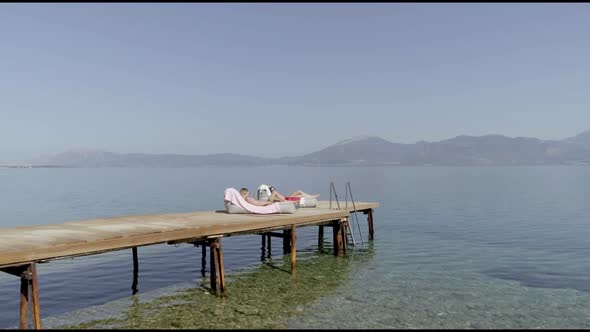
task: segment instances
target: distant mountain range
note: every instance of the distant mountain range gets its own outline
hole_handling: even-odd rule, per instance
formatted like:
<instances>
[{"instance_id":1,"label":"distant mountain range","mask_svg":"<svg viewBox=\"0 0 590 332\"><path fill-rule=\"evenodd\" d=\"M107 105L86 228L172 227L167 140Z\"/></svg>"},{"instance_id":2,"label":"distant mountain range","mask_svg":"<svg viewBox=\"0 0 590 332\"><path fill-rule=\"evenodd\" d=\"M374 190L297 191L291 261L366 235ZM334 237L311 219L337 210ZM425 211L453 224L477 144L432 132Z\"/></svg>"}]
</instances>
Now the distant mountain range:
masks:
<instances>
[{"instance_id":1,"label":"distant mountain range","mask_svg":"<svg viewBox=\"0 0 590 332\"><path fill-rule=\"evenodd\" d=\"M437 142L428 142L422 141L411 144L393 143L379 137L364 136L342 141L318 151L295 157L267 158L227 153L203 155L158 154L144 154L138 153L124 154L93 150L73 150L34 161L32 165L46 165L66 167L178 167L223 166L301 165L308 166L395 165L558 165L562 164L577 165L590 165L590 129L576 136L562 140L544 140L521 137L512 138L500 135L470 136L463 135Z\"/></svg>"}]
</instances>

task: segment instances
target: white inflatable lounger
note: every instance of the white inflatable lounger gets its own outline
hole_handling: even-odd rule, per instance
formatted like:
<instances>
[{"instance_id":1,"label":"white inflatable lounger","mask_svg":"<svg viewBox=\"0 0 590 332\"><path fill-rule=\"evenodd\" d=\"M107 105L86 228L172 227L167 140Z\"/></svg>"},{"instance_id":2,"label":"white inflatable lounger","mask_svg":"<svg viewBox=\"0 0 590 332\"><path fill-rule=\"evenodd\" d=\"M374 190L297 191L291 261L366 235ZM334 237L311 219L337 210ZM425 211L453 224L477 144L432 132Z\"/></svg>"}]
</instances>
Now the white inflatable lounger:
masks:
<instances>
[{"instance_id":1,"label":"white inflatable lounger","mask_svg":"<svg viewBox=\"0 0 590 332\"><path fill-rule=\"evenodd\" d=\"M263 206L258 206L248 203L235 188L227 188L224 193L224 203L226 207L226 211L229 213L249 213L262 214L285 213L294 213L296 208L294 202L281 202Z\"/></svg>"},{"instance_id":2,"label":"white inflatable lounger","mask_svg":"<svg viewBox=\"0 0 590 332\"><path fill-rule=\"evenodd\" d=\"M298 207L303 208L312 208L317 206L317 199L312 197L301 197L299 201L298 202Z\"/></svg>"},{"instance_id":3,"label":"white inflatable lounger","mask_svg":"<svg viewBox=\"0 0 590 332\"><path fill-rule=\"evenodd\" d=\"M226 211L231 214L248 214L253 213L246 210L241 207L234 204L229 201L226 200L224 201L225 205ZM296 209L295 204L294 204L290 202L277 202L279 203L274 203L279 205L280 212L278 213L287 214L291 214L295 213Z\"/></svg>"}]
</instances>

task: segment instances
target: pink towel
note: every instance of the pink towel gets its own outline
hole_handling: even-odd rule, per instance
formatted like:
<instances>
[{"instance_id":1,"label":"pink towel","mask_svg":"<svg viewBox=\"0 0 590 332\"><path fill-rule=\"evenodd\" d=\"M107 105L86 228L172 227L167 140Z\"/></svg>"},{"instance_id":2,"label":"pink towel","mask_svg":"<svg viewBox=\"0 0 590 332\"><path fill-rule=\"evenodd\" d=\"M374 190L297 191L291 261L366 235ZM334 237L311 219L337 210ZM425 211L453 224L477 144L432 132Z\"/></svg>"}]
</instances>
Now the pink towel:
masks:
<instances>
[{"instance_id":1,"label":"pink towel","mask_svg":"<svg viewBox=\"0 0 590 332\"><path fill-rule=\"evenodd\" d=\"M274 203L269 205L263 206L257 206L249 203L245 201L245 200L235 188L227 188L224 192L224 199L244 209L249 212L259 214L265 214L280 213L279 203Z\"/></svg>"}]
</instances>

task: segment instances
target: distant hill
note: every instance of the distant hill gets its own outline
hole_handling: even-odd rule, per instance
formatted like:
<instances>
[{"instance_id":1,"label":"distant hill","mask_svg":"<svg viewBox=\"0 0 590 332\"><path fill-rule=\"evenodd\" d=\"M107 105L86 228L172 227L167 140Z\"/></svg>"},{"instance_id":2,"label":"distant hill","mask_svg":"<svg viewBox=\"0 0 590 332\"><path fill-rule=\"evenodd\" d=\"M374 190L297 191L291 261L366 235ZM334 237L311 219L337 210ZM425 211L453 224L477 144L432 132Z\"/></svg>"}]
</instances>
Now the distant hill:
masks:
<instances>
[{"instance_id":1,"label":"distant hill","mask_svg":"<svg viewBox=\"0 0 590 332\"><path fill-rule=\"evenodd\" d=\"M187 167L210 166L259 166L268 164L269 160L264 158L225 153L205 155L158 154L142 154L138 153L122 154L103 151L89 150L83 151L77 150L73 150L58 154L47 159L39 160L34 164L55 165L67 167Z\"/></svg>"},{"instance_id":2,"label":"distant hill","mask_svg":"<svg viewBox=\"0 0 590 332\"><path fill-rule=\"evenodd\" d=\"M339 143L313 153L299 157L287 159L289 164L326 165L471 165L527 165L550 164L565 164L590 162L590 149L565 141L545 141L534 138L526 138L522 137L512 138L500 135L472 136L463 135L437 142L427 142L423 141L412 144L405 144L393 143L377 137L368 137Z\"/></svg>"},{"instance_id":3,"label":"distant hill","mask_svg":"<svg viewBox=\"0 0 590 332\"><path fill-rule=\"evenodd\" d=\"M385 164L407 159L411 150L411 144L405 144L393 143L379 137L371 136L362 136L339 142L335 144L318 151L298 157L282 158L282 162L291 165L356 165L379 164Z\"/></svg>"},{"instance_id":4,"label":"distant hill","mask_svg":"<svg viewBox=\"0 0 590 332\"><path fill-rule=\"evenodd\" d=\"M227 153L204 155L156 154L123 154L94 150L73 150L37 161L32 165L52 165L68 167L177 167L293 165L321 166L336 165L548 165L571 164L590 164L590 130L573 137L562 140L542 140L535 138L518 137L513 138L500 135L468 136L464 135L436 142L428 142L422 141L411 144L394 143L375 136L367 136L357 137L342 141L315 152L300 156L276 158L266 158Z\"/></svg>"},{"instance_id":5,"label":"distant hill","mask_svg":"<svg viewBox=\"0 0 590 332\"><path fill-rule=\"evenodd\" d=\"M584 148L589 148L590 150L590 130L587 130L575 136L564 140L568 143L576 144L577 145Z\"/></svg>"}]
</instances>

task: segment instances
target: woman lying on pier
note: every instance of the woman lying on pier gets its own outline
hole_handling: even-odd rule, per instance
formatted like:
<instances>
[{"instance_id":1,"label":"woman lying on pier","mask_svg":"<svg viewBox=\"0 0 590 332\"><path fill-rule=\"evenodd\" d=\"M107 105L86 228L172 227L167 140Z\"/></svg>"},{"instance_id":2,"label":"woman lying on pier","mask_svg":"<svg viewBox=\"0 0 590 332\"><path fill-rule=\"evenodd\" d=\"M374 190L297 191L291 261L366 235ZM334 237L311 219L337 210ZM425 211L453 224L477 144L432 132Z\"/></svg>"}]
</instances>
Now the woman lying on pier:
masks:
<instances>
[{"instance_id":1,"label":"woman lying on pier","mask_svg":"<svg viewBox=\"0 0 590 332\"><path fill-rule=\"evenodd\" d=\"M260 200L258 200L249 196L249 190L246 188L241 188L239 192L240 192L241 196L249 203L253 205L260 206L264 206L272 204L274 202L271 200L266 201Z\"/></svg>"},{"instance_id":2,"label":"woman lying on pier","mask_svg":"<svg viewBox=\"0 0 590 332\"><path fill-rule=\"evenodd\" d=\"M269 200L271 202L283 202L287 201L284 196L277 191L275 187L269 185L269 189L271 193ZM316 199L321 195L319 194L310 195L300 190L296 190L295 192L291 193L290 197L305 197L316 198Z\"/></svg>"}]
</instances>

